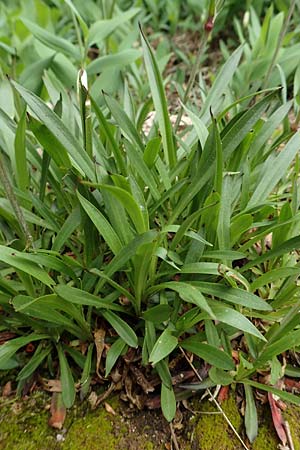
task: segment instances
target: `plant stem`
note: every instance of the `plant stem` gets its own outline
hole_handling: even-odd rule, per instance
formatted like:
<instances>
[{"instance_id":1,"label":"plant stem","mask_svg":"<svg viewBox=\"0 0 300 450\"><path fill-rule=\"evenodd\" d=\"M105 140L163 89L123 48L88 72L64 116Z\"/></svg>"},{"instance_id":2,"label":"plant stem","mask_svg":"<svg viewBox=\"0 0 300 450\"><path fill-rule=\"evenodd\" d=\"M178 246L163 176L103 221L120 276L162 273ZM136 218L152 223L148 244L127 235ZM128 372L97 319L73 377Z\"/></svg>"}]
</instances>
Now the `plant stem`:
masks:
<instances>
[{"instance_id":1,"label":"plant stem","mask_svg":"<svg viewBox=\"0 0 300 450\"><path fill-rule=\"evenodd\" d=\"M207 33L206 31L203 37L200 42L196 60L192 68L192 69L187 85L182 102L183 104L181 106L179 111L177 117L174 128L174 133L176 133L180 124L183 113L184 108L183 105L185 105L191 90L194 84L196 76L199 71L201 58L207 42L209 35L208 31Z\"/></svg>"},{"instance_id":2,"label":"plant stem","mask_svg":"<svg viewBox=\"0 0 300 450\"><path fill-rule=\"evenodd\" d=\"M17 219L20 225L25 237L26 241L26 249L32 246L33 239L28 226L26 222L25 218L14 193L12 185L7 175L7 172L1 156L0 154L0 177L5 191L8 199L15 213ZM0 151L4 151L3 150L0 146Z\"/></svg>"},{"instance_id":3,"label":"plant stem","mask_svg":"<svg viewBox=\"0 0 300 450\"><path fill-rule=\"evenodd\" d=\"M290 4L289 10L285 20L282 27L277 43L267 74L263 85L263 89L265 89L268 84L271 73L275 65L278 54L279 51L282 45L283 40L287 31L291 18L293 14L296 3L296 0L292 0Z\"/></svg>"}]
</instances>

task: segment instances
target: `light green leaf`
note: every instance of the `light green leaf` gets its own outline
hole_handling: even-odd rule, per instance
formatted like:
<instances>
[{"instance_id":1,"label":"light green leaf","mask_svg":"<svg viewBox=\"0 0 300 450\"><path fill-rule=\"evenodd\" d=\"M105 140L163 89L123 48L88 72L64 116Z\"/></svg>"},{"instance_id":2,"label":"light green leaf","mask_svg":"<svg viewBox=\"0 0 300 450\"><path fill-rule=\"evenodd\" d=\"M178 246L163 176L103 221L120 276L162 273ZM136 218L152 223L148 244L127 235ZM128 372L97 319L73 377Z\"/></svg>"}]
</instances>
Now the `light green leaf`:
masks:
<instances>
[{"instance_id":1,"label":"light green leaf","mask_svg":"<svg viewBox=\"0 0 300 450\"><path fill-rule=\"evenodd\" d=\"M176 400L174 392L172 387L168 388L164 383L162 383L161 388L161 408L164 416L168 422L170 422L174 419L176 412Z\"/></svg>"},{"instance_id":2,"label":"light green leaf","mask_svg":"<svg viewBox=\"0 0 300 450\"><path fill-rule=\"evenodd\" d=\"M40 41L47 46L55 50L64 54L69 57L71 57L78 61L80 60L80 53L77 47L68 40L58 36L42 28L35 23L25 18L21 19L30 32Z\"/></svg>"},{"instance_id":3,"label":"light green leaf","mask_svg":"<svg viewBox=\"0 0 300 450\"><path fill-rule=\"evenodd\" d=\"M153 364L153 366L170 354L176 347L178 343L178 341L176 337L172 335L172 332L168 329L167 329L163 331L163 332L159 337L156 342L153 348L149 357L149 362Z\"/></svg>"},{"instance_id":4,"label":"light green leaf","mask_svg":"<svg viewBox=\"0 0 300 450\"><path fill-rule=\"evenodd\" d=\"M85 211L96 227L100 234L103 238L114 254L117 254L122 248L122 244L118 236L113 228L109 222L100 211L91 203L86 199L77 191L77 196L79 200L81 205Z\"/></svg>"},{"instance_id":5,"label":"light green leaf","mask_svg":"<svg viewBox=\"0 0 300 450\"><path fill-rule=\"evenodd\" d=\"M166 160L170 168L174 167L177 161L176 150L174 144L172 128L167 107L167 103L162 80L158 65L153 52L142 30L140 29L141 33L141 37L144 55L144 59L152 96L155 108L157 119L162 137L163 146Z\"/></svg>"},{"instance_id":6,"label":"light green leaf","mask_svg":"<svg viewBox=\"0 0 300 450\"><path fill-rule=\"evenodd\" d=\"M103 56L96 59L89 64L86 69L88 75L91 75L100 73L108 68L112 68L116 66L125 66L130 64L137 60L141 55L141 51L134 49L127 49L116 53Z\"/></svg>"},{"instance_id":7,"label":"light green leaf","mask_svg":"<svg viewBox=\"0 0 300 450\"><path fill-rule=\"evenodd\" d=\"M0 261L6 264L24 272L30 275L39 280L46 285L50 286L55 284L54 280L42 269L40 268L38 264L34 263L32 257L32 261L28 258L28 254L23 254L23 253L5 246L0 246Z\"/></svg>"},{"instance_id":8,"label":"light green leaf","mask_svg":"<svg viewBox=\"0 0 300 450\"><path fill-rule=\"evenodd\" d=\"M109 309L119 311L124 311L124 308L118 305L116 305L104 299L91 294L83 290L64 285L58 285L55 290L59 296L67 301L75 304L93 306L97 308Z\"/></svg>"},{"instance_id":9,"label":"light green leaf","mask_svg":"<svg viewBox=\"0 0 300 450\"><path fill-rule=\"evenodd\" d=\"M61 144L68 152L76 164L76 169L80 171L83 176L86 176L92 180L95 180L95 172L93 164L91 160L78 141L71 132L65 125L61 119L37 96L15 82L11 81L14 86L23 98L30 108Z\"/></svg>"},{"instance_id":10,"label":"light green leaf","mask_svg":"<svg viewBox=\"0 0 300 450\"><path fill-rule=\"evenodd\" d=\"M17 185L22 191L26 191L26 190L29 185L29 175L27 166L26 151L26 109L24 109L19 121L16 132L15 137L15 157L16 173Z\"/></svg>"},{"instance_id":11,"label":"light green leaf","mask_svg":"<svg viewBox=\"0 0 300 450\"><path fill-rule=\"evenodd\" d=\"M265 337L258 330L244 315L233 309L215 301L208 301L209 304L215 316L218 320L231 326L237 329L245 332L255 336L264 341L266 341Z\"/></svg>"},{"instance_id":12,"label":"light green leaf","mask_svg":"<svg viewBox=\"0 0 300 450\"><path fill-rule=\"evenodd\" d=\"M269 194L271 193L277 184L286 172L299 150L300 146L300 132L298 132L289 140L284 149L279 152L275 159L270 159L266 161L261 171L261 178L247 206L247 210L264 202Z\"/></svg>"},{"instance_id":13,"label":"light green leaf","mask_svg":"<svg viewBox=\"0 0 300 450\"><path fill-rule=\"evenodd\" d=\"M119 27L131 19L139 13L140 9L138 8L130 8L129 10L117 16L112 19L103 20L99 20L93 23L89 30L88 37L87 41L89 46L90 46L96 43L101 44L102 41L112 33Z\"/></svg>"}]
</instances>

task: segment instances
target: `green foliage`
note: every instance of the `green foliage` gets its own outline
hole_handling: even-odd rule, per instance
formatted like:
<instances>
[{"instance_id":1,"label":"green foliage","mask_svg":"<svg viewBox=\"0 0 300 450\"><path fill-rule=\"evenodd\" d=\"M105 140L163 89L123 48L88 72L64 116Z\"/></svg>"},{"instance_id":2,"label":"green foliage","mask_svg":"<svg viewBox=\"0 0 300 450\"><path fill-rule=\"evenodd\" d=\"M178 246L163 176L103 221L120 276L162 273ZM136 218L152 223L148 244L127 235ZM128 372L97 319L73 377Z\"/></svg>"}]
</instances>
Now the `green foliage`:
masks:
<instances>
[{"instance_id":1,"label":"green foliage","mask_svg":"<svg viewBox=\"0 0 300 450\"><path fill-rule=\"evenodd\" d=\"M0 368L19 366L19 389L39 367L53 368L58 359L65 407L71 407L75 398L75 384L80 381L82 399L87 394L91 376L95 371L96 353L93 334L99 321L111 330L104 374L108 378L117 360L130 347L142 349L142 365L152 367L161 378L162 411L170 422L176 412L176 396L172 386L168 363L181 348L194 354L197 366L202 359L210 365L208 385L241 383L245 385L247 403L246 420L248 437L253 440L256 434L254 404L251 387L264 389L298 403L294 396L250 380L253 374L261 370L276 372L276 356L299 345L299 287L296 281L299 274L299 183L298 179L300 135L286 126L291 105L275 86L257 94L254 79L246 78L242 87L238 82L252 60L240 61L246 46L237 48L220 69L198 112L191 104L182 105L193 124L180 132L172 125L160 64L143 31L140 36L146 75L140 63L141 50L130 48L137 36L138 8L123 12L112 2L113 11L99 8L91 1L95 23L81 2L57 2L66 14L65 23L58 21L58 7L42 9L39 0L31 10L22 2L22 19L15 15L11 20L16 28L14 53L6 48L2 71L9 71L10 82L3 75L0 86L0 169L0 281L1 331L12 330L18 337L0 346ZM32 359L21 350L32 341L39 343ZM145 127L145 118L154 105L155 119L148 132ZM265 20L272 29L283 17L269 14ZM239 362L232 360L232 346L239 348ZM91 61L89 53L93 47L102 55ZM70 88L76 81L78 71L77 96ZM82 355L79 343L84 343L88 350ZM258 28L258 41L266 26ZM278 83L271 73L271 86ZM244 98L231 98L238 91ZM8 16L12 10L3 7ZM266 240L272 233L272 243Z\"/></svg>"}]
</instances>

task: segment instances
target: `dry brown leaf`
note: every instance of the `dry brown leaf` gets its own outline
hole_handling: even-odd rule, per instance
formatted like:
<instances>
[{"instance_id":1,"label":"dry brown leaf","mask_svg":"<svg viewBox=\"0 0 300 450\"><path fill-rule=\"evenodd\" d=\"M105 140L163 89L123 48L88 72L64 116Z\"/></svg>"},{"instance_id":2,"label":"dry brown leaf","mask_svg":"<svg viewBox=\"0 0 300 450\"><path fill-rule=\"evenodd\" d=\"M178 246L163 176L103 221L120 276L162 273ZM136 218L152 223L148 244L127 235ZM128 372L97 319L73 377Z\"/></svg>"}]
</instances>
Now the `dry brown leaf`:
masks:
<instances>
[{"instance_id":1,"label":"dry brown leaf","mask_svg":"<svg viewBox=\"0 0 300 450\"><path fill-rule=\"evenodd\" d=\"M57 429L62 429L66 416L66 407L64 406L62 398L62 394L57 392L54 392L52 396L50 411L51 415L48 422L49 426L50 426Z\"/></svg>"},{"instance_id":2,"label":"dry brown leaf","mask_svg":"<svg viewBox=\"0 0 300 450\"><path fill-rule=\"evenodd\" d=\"M286 446L287 442L287 437L284 424L284 420L281 411L276 404L276 401L272 393L268 392L268 398L271 410L272 417L274 426L278 436L284 446Z\"/></svg>"},{"instance_id":3,"label":"dry brown leaf","mask_svg":"<svg viewBox=\"0 0 300 450\"><path fill-rule=\"evenodd\" d=\"M113 415L116 416L116 413L114 409L106 402L104 404L105 409L108 413Z\"/></svg>"},{"instance_id":4,"label":"dry brown leaf","mask_svg":"<svg viewBox=\"0 0 300 450\"><path fill-rule=\"evenodd\" d=\"M97 398L96 406L97 406L102 402L108 398L112 392L116 389L116 386L113 382L106 391Z\"/></svg>"},{"instance_id":5,"label":"dry brown leaf","mask_svg":"<svg viewBox=\"0 0 300 450\"><path fill-rule=\"evenodd\" d=\"M219 403L221 403L226 400L228 399L229 395L229 386L222 386L218 394L218 399Z\"/></svg>"},{"instance_id":6,"label":"dry brown leaf","mask_svg":"<svg viewBox=\"0 0 300 450\"><path fill-rule=\"evenodd\" d=\"M47 380L46 382L45 389L51 392L55 392L60 393L62 392L61 381L58 379L54 379L56 380Z\"/></svg>"},{"instance_id":7,"label":"dry brown leaf","mask_svg":"<svg viewBox=\"0 0 300 450\"><path fill-rule=\"evenodd\" d=\"M105 331L102 327L94 332L94 340L96 348L97 355L96 366L96 372L99 378L102 379L102 377L99 372L102 354L105 347Z\"/></svg>"},{"instance_id":8,"label":"dry brown leaf","mask_svg":"<svg viewBox=\"0 0 300 450\"><path fill-rule=\"evenodd\" d=\"M285 389L289 392L295 393L299 394L300 392L300 382L296 380L289 378L285 377L284 380Z\"/></svg>"},{"instance_id":9,"label":"dry brown leaf","mask_svg":"<svg viewBox=\"0 0 300 450\"><path fill-rule=\"evenodd\" d=\"M131 364L129 367L135 378L137 383L140 385L145 393L153 392L155 389L152 385L145 377L143 373L135 366Z\"/></svg>"},{"instance_id":10,"label":"dry brown leaf","mask_svg":"<svg viewBox=\"0 0 300 450\"><path fill-rule=\"evenodd\" d=\"M4 386L2 390L2 396L5 397L9 397L11 395L12 391L12 386L11 381L8 381Z\"/></svg>"},{"instance_id":11,"label":"dry brown leaf","mask_svg":"<svg viewBox=\"0 0 300 450\"><path fill-rule=\"evenodd\" d=\"M4 331L0 333L0 345L2 345L6 342L12 339L17 336L15 333L7 331Z\"/></svg>"},{"instance_id":12,"label":"dry brown leaf","mask_svg":"<svg viewBox=\"0 0 300 450\"><path fill-rule=\"evenodd\" d=\"M92 409L95 409L97 405L98 396L97 395L95 391L92 391L89 396L88 398L88 402L90 403Z\"/></svg>"}]
</instances>

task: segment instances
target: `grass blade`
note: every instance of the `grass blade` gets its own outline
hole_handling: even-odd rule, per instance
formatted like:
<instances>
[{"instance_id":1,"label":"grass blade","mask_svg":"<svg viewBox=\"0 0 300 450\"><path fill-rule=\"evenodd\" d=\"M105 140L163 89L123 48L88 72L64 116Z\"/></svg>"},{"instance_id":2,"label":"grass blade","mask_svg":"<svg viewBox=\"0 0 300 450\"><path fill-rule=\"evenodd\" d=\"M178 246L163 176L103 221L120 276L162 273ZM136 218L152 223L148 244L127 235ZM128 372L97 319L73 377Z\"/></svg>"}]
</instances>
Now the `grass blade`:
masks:
<instances>
[{"instance_id":1,"label":"grass blade","mask_svg":"<svg viewBox=\"0 0 300 450\"><path fill-rule=\"evenodd\" d=\"M177 159L173 136L172 127L168 112L167 103L162 80L157 63L152 50L141 28L140 29L141 37L144 55L144 60L154 104L161 134L166 161L171 168L175 166Z\"/></svg>"}]
</instances>

